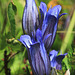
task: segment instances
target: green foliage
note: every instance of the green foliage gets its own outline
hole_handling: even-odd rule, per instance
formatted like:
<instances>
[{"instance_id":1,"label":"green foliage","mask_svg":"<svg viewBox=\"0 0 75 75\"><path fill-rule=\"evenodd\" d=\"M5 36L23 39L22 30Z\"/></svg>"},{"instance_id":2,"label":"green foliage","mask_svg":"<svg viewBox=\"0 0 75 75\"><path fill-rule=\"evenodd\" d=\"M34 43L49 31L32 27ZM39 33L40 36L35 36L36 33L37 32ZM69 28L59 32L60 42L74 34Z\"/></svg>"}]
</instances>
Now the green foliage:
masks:
<instances>
[{"instance_id":1,"label":"green foliage","mask_svg":"<svg viewBox=\"0 0 75 75\"><path fill-rule=\"evenodd\" d=\"M7 45L6 40L5 38L7 38L3 35L1 38L0 42L1 42L0 48L2 51L5 47L6 48Z\"/></svg>"},{"instance_id":2,"label":"green foliage","mask_svg":"<svg viewBox=\"0 0 75 75\"><path fill-rule=\"evenodd\" d=\"M12 8L15 14L17 13L17 9L15 5L12 3Z\"/></svg>"},{"instance_id":3,"label":"green foliage","mask_svg":"<svg viewBox=\"0 0 75 75\"><path fill-rule=\"evenodd\" d=\"M62 41L60 37L59 34L56 34L56 38L53 45L52 45L52 49L55 49L55 50L60 50L60 48L62 44ZM59 42L58 41L59 41ZM58 42L58 43L57 43Z\"/></svg>"},{"instance_id":4,"label":"green foliage","mask_svg":"<svg viewBox=\"0 0 75 75\"><path fill-rule=\"evenodd\" d=\"M12 2L10 2L8 6L8 15L11 27L11 34L14 38L15 36L15 31L16 27L15 29L15 23L14 12L16 13L17 8L14 6Z\"/></svg>"}]
</instances>

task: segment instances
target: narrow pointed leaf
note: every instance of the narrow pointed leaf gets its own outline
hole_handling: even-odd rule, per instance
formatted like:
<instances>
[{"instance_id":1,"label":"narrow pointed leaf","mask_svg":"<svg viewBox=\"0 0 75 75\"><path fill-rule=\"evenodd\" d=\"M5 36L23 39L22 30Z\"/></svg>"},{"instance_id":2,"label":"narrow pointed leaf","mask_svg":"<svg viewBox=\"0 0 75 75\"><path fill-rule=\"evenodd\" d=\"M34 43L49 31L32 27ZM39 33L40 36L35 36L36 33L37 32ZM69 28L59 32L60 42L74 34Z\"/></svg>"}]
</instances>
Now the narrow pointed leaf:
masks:
<instances>
[{"instance_id":1,"label":"narrow pointed leaf","mask_svg":"<svg viewBox=\"0 0 75 75\"><path fill-rule=\"evenodd\" d=\"M11 32L11 34L14 38L15 36L15 32L16 26L15 28L16 23L15 25L15 20L14 15L15 17L13 8L14 6L12 2L10 2L8 6L8 15L10 23L11 30L10 28ZM15 6L15 8L16 8L16 7Z\"/></svg>"}]
</instances>

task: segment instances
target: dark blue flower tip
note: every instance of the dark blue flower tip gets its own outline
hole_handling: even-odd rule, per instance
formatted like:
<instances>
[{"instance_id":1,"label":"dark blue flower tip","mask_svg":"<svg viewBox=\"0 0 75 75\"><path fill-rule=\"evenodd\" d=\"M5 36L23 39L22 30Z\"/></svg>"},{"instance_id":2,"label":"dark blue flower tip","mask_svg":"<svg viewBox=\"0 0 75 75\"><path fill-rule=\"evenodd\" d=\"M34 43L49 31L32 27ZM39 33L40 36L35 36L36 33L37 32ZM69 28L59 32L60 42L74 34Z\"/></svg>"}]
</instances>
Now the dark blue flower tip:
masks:
<instances>
[{"instance_id":1,"label":"dark blue flower tip","mask_svg":"<svg viewBox=\"0 0 75 75\"><path fill-rule=\"evenodd\" d=\"M63 59L67 54L68 53L62 54L57 56L58 52L59 51L52 50L49 54L50 59L51 63L51 67L58 69L56 70L61 70L62 68L61 63Z\"/></svg>"},{"instance_id":2,"label":"dark blue flower tip","mask_svg":"<svg viewBox=\"0 0 75 75\"><path fill-rule=\"evenodd\" d=\"M23 18L23 23L22 21L23 24L22 25L23 31L31 36L32 31L35 35L35 31L39 24L38 13L37 6L36 8L35 0L26 0L26 4L24 9Z\"/></svg>"}]
</instances>

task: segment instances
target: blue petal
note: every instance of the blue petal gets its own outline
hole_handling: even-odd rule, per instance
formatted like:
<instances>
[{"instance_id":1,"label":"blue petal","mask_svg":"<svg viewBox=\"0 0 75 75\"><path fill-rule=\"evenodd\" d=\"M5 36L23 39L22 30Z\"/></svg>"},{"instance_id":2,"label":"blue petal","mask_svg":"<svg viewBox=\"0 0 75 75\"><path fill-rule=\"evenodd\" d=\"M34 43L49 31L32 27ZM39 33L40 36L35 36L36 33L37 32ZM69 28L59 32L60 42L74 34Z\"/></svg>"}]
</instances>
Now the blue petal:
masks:
<instances>
[{"instance_id":1,"label":"blue petal","mask_svg":"<svg viewBox=\"0 0 75 75\"><path fill-rule=\"evenodd\" d=\"M61 63L56 63L56 70L62 70L62 66Z\"/></svg>"},{"instance_id":2,"label":"blue petal","mask_svg":"<svg viewBox=\"0 0 75 75\"><path fill-rule=\"evenodd\" d=\"M42 29L42 34L45 34L46 31L48 32L50 29L51 28L56 24L56 18L53 16L49 14L47 14L43 22ZM49 30L47 30L45 29L49 28ZM50 26L51 26L51 27L50 28Z\"/></svg>"},{"instance_id":3,"label":"blue petal","mask_svg":"<svg viewBox=\"0 0 75 75\"><path fill-rule=\"evenodd\" d=\"M20 40L19 38L20 43L21 41L23 45L24 44L26 47L30 48L31 43L32 45L31 39L29 35L21 35Z\"/></svg>"},{"instance_id":4,"label":"blue petal","mask_svg":"<svg viewBox=\"0 0 75 75\"><path fill-rule=\"evenodd\" d=\"M54 58L55 57L56 57L58 53L58 51L52 50L49 54L51 62L53 60Z\"/></svg>"},{"instance_id":5,"label":"blue petal","mask_svg":"<svg viewBox=\"0 0 75 75\"><path fill-rule=\"evenodd\" d=\"M40 24L37 23L39 23L38 20L38 13L36 5L34 0L26 0L26 4L24 9L23 18L23 23L22 27L24 32L25 32L31 36L32 32L35 34L36 27Z\"/></svg>"},{"instance_id":6,"label":"blue petal","mask_svg":"<svg viewBox=\"0 0 75 75\"><path fill-rule=\"evenodd\" d=\"M59 63L61 63L63 58L66 56L64 55L60 55L56 57L56 61Z\"/></svg>"},{"instance_id":7,"label":"blue petal","mask_svg":"<svg viewBox=\"0 0 75 75\"><path fill-rule=\"evenodd\" d=\"M31 58L31 61L30 62L32 64L32 67L31 68L32 68L32 71L34 69L34 72L33 71L34 75L39 75L39 74L42 75L43 74L43 72L45 72L45 66L44 66L43 62L40 57L42 55L40 54L40 44L39 43L36 43L37 44L31 45L30 51L31 51L31 54L30 55L32 56L30 58ZM41 67L40 66L43 66L44 68ZM42 71L44 71L42 72ZM35 72L35 73L34 72Z\"/></svg>"},{"instance_id":8,"label":"blue petal","mask_svg":"<svg viewBox=\"0 0 75 75\"><path fill-rule=\"evenodd\" d=\"M36 34L36 38L38 42L41 42L42 38L42 33L40 29L37 29Z\"/></svg>"},{"instance_id":9,"label":"blue petal","mask_svg":"<svg viewBox=\"0 0 75 75\"><path fill-rule=\"evenodd\" d=\"M61 63L63 59L65 56L66 55L68 54L66 52L65 54L59 55L56 57L56 61L59 63Z\"/></svg>"},{"instance_id":10,"label":"blue petal","mask_svg":"<svg viewBox=\"0 0 75 75\"><path fill-rule=\"evenodd\" d=\"M48 54L51 54L55 56L57 56L58 52L59 51L53 50Z\"/></svg>"},{"instance_id":11,"label":"blue petal","mask_svg":"<svg viewBox=\"0 0 75 75\"><path fill-rule=\"evenodd\" d=\"M55 67L56 69L61 70L62 68L61 63L62 61L66 54L67 56L67 53L66 53L62 55L58 55L57 57L58 52L54 50L52 50L49 55L50 56L51 66L51 67Z\"/></svg>"},{"instance_id":12,"label":"blue petal","mask_svg":"<svg viewBox=\"0 0 75 75\"><path fill-rule=\"evenodd\" d=\"M31 58L30 62L32 65L32 67L31 67L33 71L34 75L45 75L43 74L49 75L50 73L50 64L49 59L43 44L37 43L34 44L30 46L32 47L29 49L30 53L30 57L28 58Z\"/></svg>"},{"instance_id":13,"label":"blue petal","mask_svg":"<svg viewBox=\"0 0 75 75\"><path fill-rule=\"evenodd\" d=\"M47 9L47 7L45 3L43 2L41 2L40 5L39 10L40 8L41 17L40 21L40 25L39 26L41 30L42 28L43 21L46 15Z\"/></svg>"},{"instance_id":14,"label":"blue petal","mask_svg":"<svg viewBox=\"0 0 75 75\"><path fill-rule=\"evenodd\" d=\"M45 43L45 42L52 34L51 33L49 34L45 37L43 42Z\"/></svg>"},{"instance_id":15,"label":"blue petal","mask_svg":"<svg viewBox=\"0 0 75 75\"><path fill-rule=\"evenodd\" d=\"M58 5L54 7L49 9L48 11L48 15L49 14L53 15L57 18L61 10L61 6L59 5Z\"/></svg>"},{"instance_id":16,"label":"blue petal","mask_svg":"<svg viewBox=\"0 0 75 75\"><path fill-rule=\"evenodd\" d=\"M50 61L51 63L51 67L56 68L56 64L57 64L55 57Z\"/></svg>"},{"instance_id":17,"label":"blue petal","mask_svg":"<svg viewBox=\"0 0 75 75\"><path fill-rule=\"evenodd\" d=\"M50 66L50 62L46 51L43 43L42 42L40 46L41 52L41 54L45 64L46 74L47 75L51 74L50 73L50 68L51 70Z\"/></svg>"},{"instance_id":18,"label":"blue petal","mask_svg":"<svg viewBox=\"0 0 75 75\"><path fill-rule=\"evenodd\" d=\"M41 2L40 5L39 10L40 8L41 16L43 13L45 17L47 11L47 7L45 3L43 2Z\"/></svg>"},{"instance_id":19,"label":"blue petal","mask_svg":"<svg viewBox=\"0 0 75 75\"><path fill-rule=\"evenodd\" d=\"M62 60L65 56L67 53L66 53L62 55L57 56L58 52L54 50L52 50L49 54L50 57L51 67L53 67L59 70L63 69L62 68L61 64Z\"/></svg>"},{"instance_id":20,"label":"blue petal","mask_svg":"<svg viewBox=\"0 0 75 75\"><path fill-rule=\"evenodd\" d=\"M56 57L56 69L61 70L62 68L61 63L63 59L65 56L66 55L60 55Z\"/></svg>"},{"instance_id":21,"label":"blue petal","mask_svg":"<svg viewBox=\"0 0 75 75\"><path fill-rule=\"evenodd\" d=\"M63 14L59 15L59 19L62 15L66 15L68 13L61 13Z\"/></svg>"},{"instance_id":22,"label":"blue petal","mask_svg":"<svg viewBox=\"0 0 75 75\"><path fill-rule=\"evenodd\" d=\"M44 44L45 44L45 47L47 51L49 51L54 41L56 34L57 29L57 25L58 21L57 21L56 17L49 14L47 14L42 26L42 29L43 41L47 35L51 33L52 35L48 37Z\"/></svg>"}]
</instances>

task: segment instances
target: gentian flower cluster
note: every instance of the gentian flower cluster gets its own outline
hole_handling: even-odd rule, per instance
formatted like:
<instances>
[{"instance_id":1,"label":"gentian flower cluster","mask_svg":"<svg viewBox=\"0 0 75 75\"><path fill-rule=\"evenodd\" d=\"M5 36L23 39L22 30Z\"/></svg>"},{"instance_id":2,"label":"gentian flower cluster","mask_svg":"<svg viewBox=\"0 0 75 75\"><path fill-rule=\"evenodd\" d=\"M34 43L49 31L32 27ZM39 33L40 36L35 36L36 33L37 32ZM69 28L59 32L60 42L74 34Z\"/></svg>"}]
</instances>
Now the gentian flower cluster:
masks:
<instances>
[{"instance_id":1,"label":"gentian flower cluster","mask_svg":"<svg viewBox=\"0 0 75 75\"><path fill-rule=\"evenodd\" d=\"M51 52L49 56L48 56L47 52L48 53L54 41L57 29L57 26L59 18L63 15L65 15L65 13L64 13L59 16L59 14L61 10L61 6L60 5L54 6L56 7L50 8L47 12L47 7L45 3L41 2L39 8L41 15L41 19L39 19L39 16L37 8L35 2L35 0L26 0L26 4L24 9L23 18L23 23L22 27L25 34L26 35L21 35L21 36L19 40L27 49L28 54L28 58L32 69L33 74L36 75L50 75L51 67L55 67L58 69L60 69L56 67L58 64L61 66L61 61L64 57L66 55L60 55L59 57L57 56L56 58L57 53L56 56L54 53L56 52ZM62 57L62 59L57 59L60 57ZM58 62L58 60L60 60L60 64ZM51 61L49 58L49 57L52 59Z\"/></svg>"}]
</instances>

